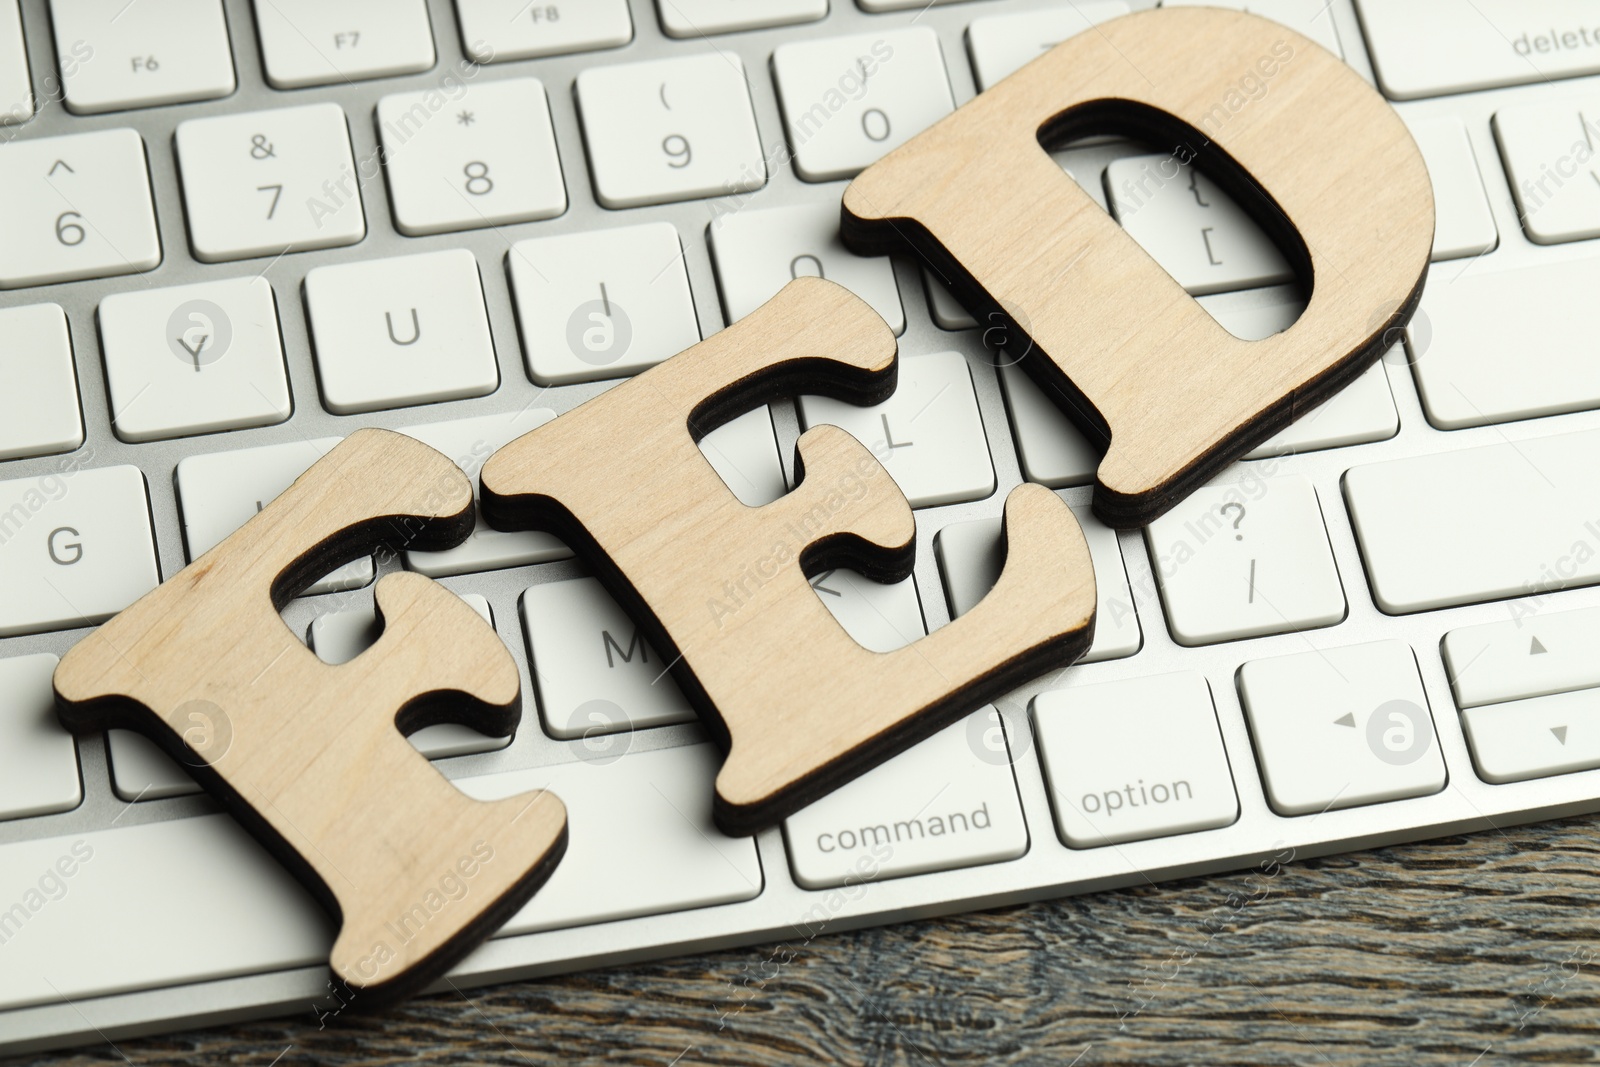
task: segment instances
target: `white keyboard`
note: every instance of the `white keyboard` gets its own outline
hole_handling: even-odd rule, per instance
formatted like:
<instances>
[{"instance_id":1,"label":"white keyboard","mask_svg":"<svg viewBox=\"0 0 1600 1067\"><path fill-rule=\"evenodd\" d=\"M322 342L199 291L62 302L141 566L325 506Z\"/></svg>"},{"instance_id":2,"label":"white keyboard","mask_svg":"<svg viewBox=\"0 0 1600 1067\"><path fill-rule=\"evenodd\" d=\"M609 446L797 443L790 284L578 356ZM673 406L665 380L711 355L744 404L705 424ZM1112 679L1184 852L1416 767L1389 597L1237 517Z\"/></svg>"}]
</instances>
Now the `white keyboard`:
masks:
<instances>
[{"instance_id":1,"label":"white keyboard","mask_svg":"<svg viewBox=\"0 0 1600 1067\"><path fill-rule=\"evenodd\" d=\"M867 648L894 650L971 608L998 574L1001 501L1024 478L1057 490L1085 526L1099 588L1096 639L1080 665L1025 685L753 839L723 838L709 820L715 754L658 652L557 538L484 528L450 552L375 555L324 577L284 610L288 623L331 663L354 657L373 639L372 584L403 567L441 579L491 622L523 669L524 719L514 740L436 725L411 741L476 797L550 786L569 806L571 849L546 889L451 975L457 986L1248 866L1289 849L1302 857L1600 809L1600 371L1586 317L1600 278L1600 31L1591 0L1225 0L1289 24L1383 89L1414 133L1433 178L1439 225L1420 311L1381 361L1141 532L1110 531L1087 508L1097 454L1057 406L919 262L852 256L838 239L839 196L851 175L1059 41L1154 0L319 0L0 0L0 1054L276 1012L317 1010L331 925L301 888L151 743L132 733L72 737L54 720L49 673L74 641L228 535L346 434L370 424L412 433L475 474L493 450L751 312L794 276L819 274L852 288L894 327L902 354L899 392L870 409L805 395L749 413L703 438L701 452L743 502L759 506L789 490L797 435L816 423L840 424L880 457L916 509L919 557L911 578L888 587L843 570L815 576L815 593ZM1258 339L1292 324L1301 307L1287 259L1207 176L1176 165L1165 146L1100 138L1051 153L1228 331Z\"/></svg>"}]
</instances>

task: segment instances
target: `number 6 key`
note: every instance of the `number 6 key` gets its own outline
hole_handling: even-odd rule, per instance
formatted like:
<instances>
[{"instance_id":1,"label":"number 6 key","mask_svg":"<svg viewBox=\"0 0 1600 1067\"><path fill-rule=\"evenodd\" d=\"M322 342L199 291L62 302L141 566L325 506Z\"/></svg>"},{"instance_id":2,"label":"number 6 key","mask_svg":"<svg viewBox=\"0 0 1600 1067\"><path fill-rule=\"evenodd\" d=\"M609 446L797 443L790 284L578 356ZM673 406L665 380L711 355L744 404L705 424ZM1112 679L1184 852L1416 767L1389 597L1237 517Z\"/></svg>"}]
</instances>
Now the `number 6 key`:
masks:
<instances>
[{"instance_id":1,"label":"number 6 key","mask_svg":"<svg viewBox=\"0 0 1600 1067\"><path fill-rule=\"evenodd\" d=\"M9 143L0 147L0 202L7 206L0 223L0 290L147 271L161 263L161 249L153 210L143 141L132 129L114 129L97 132Z\"/></svg>"}]
</instances>

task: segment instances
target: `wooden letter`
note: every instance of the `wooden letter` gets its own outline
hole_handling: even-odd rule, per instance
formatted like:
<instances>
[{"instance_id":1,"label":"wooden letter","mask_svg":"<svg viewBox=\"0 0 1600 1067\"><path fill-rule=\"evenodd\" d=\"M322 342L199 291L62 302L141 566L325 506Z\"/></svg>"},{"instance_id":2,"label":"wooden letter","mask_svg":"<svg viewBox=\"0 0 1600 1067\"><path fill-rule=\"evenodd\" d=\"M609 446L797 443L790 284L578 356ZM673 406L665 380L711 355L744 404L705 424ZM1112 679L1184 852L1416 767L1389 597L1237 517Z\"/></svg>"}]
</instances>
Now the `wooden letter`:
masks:
<instances>
[{"instance_id":1,"label":"wooden letter","mask_svg":"<svg viewBox=\"0 0 1600 1067\"><path fill-rule=\"evenodd\" d=\"M467 798L402 737L432 723L455 720L500 737L513 731L520 716L519 673L502 641L467 604L432 580L410 572L386 575L374 590L384 633L372 648L341 667L324 664L287 628L278 608L318 577L377 548L445 549L463 541L473 526L472 485L450 460L409 437L373 428L354 432L237 532L79 643L64 657L54 676L60 719L76 732L123 726L144 732L176 758L315 894L342 926L330 958L334 975L377 1004L435 979L514 913L548 877L566 847L566 814L559 800L544 792L486 803Z\"/></svg>"},{"instance_id":2,"label":"wooden letter","mask_svg":"<svg viewBox=\"0 0 1600 1067\"><path fill-rule=\"evenodd\" d=\"M1011 321L1025 366L1090 438L1108 448L1098 471L1094 510L1108 524L1126 529L1149 523L1222 468L1357 377L1414 311L1428 266L1433 228L1431 186L1423 161L1404 124L1379 94L1336 57L1279 24L1235 11L1184 7L1127 15L1068 39L865 170L844 192L842 234L847 245L867 255L914 250L926 258L982 321ZM1042 146L1101 132L1130 134L1174 151L1175 162L1197 162L1279 241L1309 292L1309 305L1296 325L1272 338L1249 343L1229 335L1056 164Z\"/></svg>"},{"instance_id":3,"label":"wooden letter","mask_svg":"<svg viewBox=\"0 0 1600 1067\"><path fill-rule=\"evenodd\" d=\"M894 388L896 347L892 332L863 302L832 282L804 277L734 325L502 448L482 467L484 514L495 527L551 529L579 552L668 660L682 689L728 753L716 782L715 817L725 832L752 834L1033 675L1071 663L1089 646L1096 594L1086 543L1071 513L1055 495L1036 485L1019 486L1005 502L1008 559L996 586L975 610L910 646L889 654L870 652L848 637L810 586L807 578L831 567L852 567L877 580L898 580L911 571L915 529L909 505L887 472L861 444L836 426L814 426L797 443L800 484L784 498L755 509L739 502L700 453L696 441L722 422L779 396L819 392L864 404L882 400Z\"/></svg>"}]
</instances>

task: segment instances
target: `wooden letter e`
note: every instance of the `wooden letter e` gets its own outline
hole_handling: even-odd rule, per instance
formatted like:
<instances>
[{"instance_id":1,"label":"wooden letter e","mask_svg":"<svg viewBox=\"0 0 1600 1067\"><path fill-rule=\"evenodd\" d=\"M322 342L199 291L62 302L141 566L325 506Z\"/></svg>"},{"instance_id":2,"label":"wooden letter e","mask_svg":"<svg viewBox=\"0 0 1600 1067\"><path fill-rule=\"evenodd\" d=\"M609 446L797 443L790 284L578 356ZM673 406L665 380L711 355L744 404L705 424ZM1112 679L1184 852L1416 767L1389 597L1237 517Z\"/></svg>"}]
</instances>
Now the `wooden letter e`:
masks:
<instances>
[{"instance_id":1,"label":"wooden letter e","mask_svg":"<svg viewBox=\"0 0 1600 1067\"><path fill-rule=\"evenodd\" d=\"M1005 505L1006 562L997 584L976 608L928 636L892 653L869 652L843 631L807 579L832 567L850 567L883 582L906 577L913 561L915 527L907 500L875 456L839 427L816 425L798 439L795 490L762 508L741 504L699 450L697 440L729 419L779 396L819 392L866 405L883 400L894 388L896 345L889 327L859 299L832 282L803 277L734 325L507 445L488 460L482 471L484 515L493 527L550 529L579 553L667 659L683 691L728 753L717 779L713 810L719 826L733 834L762 829L1030 677L1073 662L1092 637L1095 585L1084 536L1067 506L1037 484L1016 487Z\"/></svg>"}]
</instances>

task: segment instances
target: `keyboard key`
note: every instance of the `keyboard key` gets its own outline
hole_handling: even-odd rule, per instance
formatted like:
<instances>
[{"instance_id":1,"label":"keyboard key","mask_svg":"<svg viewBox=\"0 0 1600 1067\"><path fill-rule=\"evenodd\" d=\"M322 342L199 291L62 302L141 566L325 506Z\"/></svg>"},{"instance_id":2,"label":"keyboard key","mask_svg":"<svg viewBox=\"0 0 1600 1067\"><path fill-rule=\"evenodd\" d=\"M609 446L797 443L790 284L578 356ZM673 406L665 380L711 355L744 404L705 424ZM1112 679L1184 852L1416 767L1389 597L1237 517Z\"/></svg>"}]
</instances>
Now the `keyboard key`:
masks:
<instances>
[{"instance_id":1,"label":"keyboard key","mask_svg":"<svg viewBox=\"0 0 1600 1067\"><path fill-rule=\"evenodd\" d=\"M667 673L671 661L664 660L595 578L581 578L534 585L523 594L521 608L529 642L534 683L547 732L558 739L590 739L615 732L688 721L695 717L674 680Z\"/></svg>"},{"instance_id":2,"label":"keyboard key","mask_svg":"<svg viewBox=\"0 0 1600 1067\"><path fill-rule=\"evenodd\" d=\"M335 438L299 439L281 444L191 456L182 459L176 467L176 482L181 506L188 560L192 562L236 531L342 440ZM307 588L305 596L362 588L374 580L374 566L370 557L345 564Z\"/></svg>"},{"instance_id":3,"label":"keyboard key","mask_svg":"<svg viewBox=\"0 0 1600 1067\"><path fill-rule=\"evenodd\" d=\"M1354 381L1246 455L1245 459L1258 459L1386 440L1398 433L1399 421L1384 366L1381 362L1371 366Z\"/></svg>"},{"instance_id":4,"label":"keyboard key","mask_svg":"<svg viewBox=\"0 0 1600 1067\"><path fill-rule=\"evenodd\" d=\"M963 868L1015 859L1027 852L1028 838L1001 720L993 708L983 708L807 806L783 822L792 871L799 886L813 890L853 885L866 881Z\"/></svg>"},{"instance_id":5,"label":"keyboard key","mask_svg":"<svg viewBox=\"0 0 1600 1067\"><path fill-rule=\"evenodd\" d=\"M958 0L857 0L861 9L870 13L881 13L913 9L920 9L924 10L935 5L956 2Z\"/></svg>"},{"instance_id":6,"label":"keyboard key","mask_svg":"<svg viewBox=\"0 0 1600 1067\"><path fill-rule=\"evenodd\" d=\"M334 103L321 103L270 111L229 114L183 122L177 128L175 137L192 248L198 260L217 262L355 244L366 235L359 188L344 112Z\"/></svg>"},{"instance_id":7,"label":"keyboard key","mask_svg":"<svg viewBox=\"0 0 1600 1067\"><path fill-rule=\"evenodd\" d=\"M1115 159L1105 171L1111 210L1123 227L1168 272L1194 296L1291 282L1294 275L1280 251L1234 201L1202 173L1167 153Z\"/></svg>"},{"instance_id":8,"label":"keyboard key","mask_svg":"<svg viewBox=\"0 0 1600 1067\"><path fill-rule=\"evenodd\" d=\"M317 616L311 626L307 643L325 663L336 665L348 662L375 643L381 633L373 607L364 607ZM421 729L410 736L411 743L425 756L431 759L493 751L507 747L512 739L508 737L490 737L459 723L441 723ZM463 594L462 598L492 627L494 623L492 611L486 599L479 594Z\"/></svg>"},{"instance_id":9,"label":"keyboard key","mask_svg":"<svg viewBox=\"0 0 1600 1067\"><path fill-rule=\"evenodd\" d=\"M0 395L0 460L70 451L82 444L84 437L72 348L65 315L57 304L0 309L0 337L6 338L6 347L0 351L0 364L7 387Z\"/></svg>"},{"instance_id":10,"label":"keyboard key","mask_svg":"<svg viewBox=\"0 0 1600 1067\"><path fill-rule=\"evenodd\" d=\"M1083 177L1065 165L1065 151L1052 152L1052 156L1062 167L1063 173L1082 189L1102 210L1110 214L1111 210L1108 196L1103 180L1103 172L1081 168Z\"/></svg>"},{"instance_id":11,"label":"keyboard key","mask_svg":"<svg viewBox=\"0 0 1600 1067\"><path fill-rule=\"evenodd\" d=\"M730 53L710 53L641 63L585 68L576 79L576 92L597 200L607 208L625 208L705 197L725 197L762 188L768 178L742 62Z\"/></svg>"},{"instance_id":12,"label":"keyboard key","mask_svg":"<svg viewBox=\"0 0 1600 1067\"><path fill-rule=\"evenodd\" d=\"M1092 848L1228 826L1238 818L1239 805L1208 686L1201 674L1182 672L1044 691L1033 700L1033 719L1059 836L1071 848Z\"/></svg>"},{"instance_id":13,"label":"keyboard key","mask_svg":"<svg viewBox=\"0 0 1600 1067\"><path fill-rule=\"evenodd\" d=\"M1398 433L1399 420L1383 364L1375 363L1353 382L1248 453L1246 459L1256 459L1385 440ZM1203 298L1198 301L1225 329L1244 340L1260 340L1289 328L1298 318L1305 305L1298 301L1248 307L1226 306L1220 298Z\"/></svg>"},{"instance_id":14,"label":"keyboard key","mask_svg":"<svg viewBox=\"0 0 1600 1067\"><path fill-rule=\"evenodd\" d=\"M1594 472L1600 465L1600 431L1589 431L1485 446L1354 467L1345 474L1344 487L1374 597L1384 612L1398 614L1600 583L1600 556L1590 548L1600 534L1600 502Z\"/></svg>"},{"instance_id":15,"label":"keyboard key","mask_svg":"<svg viewBox=\"0 0 1600 1067\"><path fill-rule=\"evenodd\" d=\"M1600 236L1600 163L1593 159L1600 139L1600 97L1593 97L1504 108L1496 113L1493 123L1523 226L1530 240L1540 244L1554 244ZM1600 57L1600 27L1596 28L1595 54Z\"/></svg>"},{"instance_id":16,"label":"keyboard key","mask_svg":"<svg viewBox=\"0 0 1600 1067\"><path fill-rule=\"evenodd\" d=\"M1164 7L1195 6L1212 6L1244 11L1278 22L1309 38L1340 58L1344 55L1334 23L1333 4L1328 0L1161 0Z\"/></svg>"},{"instance_id":17,"label":"keyboard key","mask_svg":"<svg viewBox=\"0 0 1600 1067\"><path fill-rule=\"evenodd\" d=\"M141 442L280 423L290 417L292 407L272 288L262 275L162 289L150 289L113 294L102 301L98 313L114 427L122 440Z\"/></svg>"},{"instance_id":18,"label":"keyboard key","mask_svg":"<svg viewBox=\"0 0 1600 1067\"><path fill-rule=\"evenodd\" d=\"M1131 656L1140 649L1142 636L1116 532L1101 524L1086 506L1072 508L1088 543L1095 574L1097 600L1095 633L1092 645L1079 662L1087 663ZM1000 518L948 524L936 536L935 548L952 618L964 614L977 605L997 581L1003 564Z\"/></svg>"},{"instance_id":19,"label":"keyboard key","mask_svg":"<svg viewBox=\"0 0 1600 1067\"><path fill-rule=\"evenodd\" d=\"M925 268L923 272L924 285L930 314L940 328L952 331L975 328L977 323L970 313L960 304L946 286L936 279L931 270Z\"/></svg>"},{"instance_id":20,"label":"keyboard key","mask_svg":"<svg viewBox=\"0 0 1600 1067\"><path fill-rule=\"evenodd\" d=\"M0 483L0 636L76 628L103 622L160 583L143 474L133 466L120 466L83 470L65 462L59 472Z\"/></svg>"},{"instance_id":21,"label":"keyboard key","mask_svg":"<svg viewBox=\"0 0 1600 1067\"><path fill-rule=\"evenodd\" d=\"M775 501L788 491L778 451L770 410L763 407L745 413L702 438L699 444L701 452L736 497L747 506L758 507Z\"/></svg>"},{"instance_id":22,"label":"keyboard key","mask_svg":"<svg viewBox=\"0 0 1600 1067\"><path fill-rule=\"evenodd\" d=\"M499 386L499 375L477 263L472 253L464 249L448 249L431 253L318 267L306 274L304 289L324 406L337 415L489 395Z\"/></svg>"},{"instance_id":23,"label":"keyboard key","mask_svg":"<svg viewBox=\"0 0 1600 1067\"><path fill-rule=\"evenodd\" d=\"M1411 131L1430 174L1435 201L1436 229L1432 259L1436 261L1479 255L1495 248L1498 242L1498 234L1481 176L1464 124L1452 115L1411 122Z\"/></svg>"},{"instance_id":24,"label":"keyboard key","mask_svg":"<svg viewBox=\"0 0 1600 1067\"><path fill-rule=\"evenodd\" d=\"M806 889L830 888L867 880L955 869L1013 859L1027 851L1028 837L1012 772L1003 723L993 708L986 706L797 812L783 823L795 880ZM853 639L873 652L892 652L922 637L925 631L915 587L910 578L892 586L873 582L850 570L835 570L818 575L811 583L822 601Z\"/></svg>"},{"instance_id":25,"label":"keyboard key","mask_svg":"<svg viewBox=\"0 0 1600 1067\"><path fill-rule=\"evenodd\" d=\"M529 378L544 386L631 376L701 341L678 232L669 222L647 224L517 241L507 259Z\"/></svg>"},{"instance_id":26,"label":"keyboard key","mask_svg":"<svg viewBox=\"0 0 1600 1067\"><path fill-rule=\"evenodd\" d=\"M1493 273L1472 271L1425 286L1420 314L1407 329L1407 346L1428 420L1440 429L1455 429L1600 407L1600 363L1590 355L1591 334L1577 310L1587 306L1600 282L1600 258L1588 258Z\"/></svg>"},{"instance_id":27,"label":"keyboard key","mask_svg":"<svg viewBox=\"0 0 1600 1067\"><path fill-rule=\"evenodd\" d=\"M96 830L0 845L0 900L23 902L2 931L7 966L0 969L0 1007L13 1008L245 974L326 963L334 930L308 893L227 815L215 815ZM41 876L65 887L54 900L39 893ZM193 935L199 914L216 922L201 938ZM62 951L69 945L95 945L94 952Z\"/></svg>"},{"instance_id":28,"label":"keyboard key","mask_svg":"<svg viewBox=\"0 0 1600 1067\"><path fill-rule=\"evenodd\" d=\"M805 396L799 398L800 421L806 429L825 422L840 426L871 450L895 480L914 508L986 498L995 490L995 477L966 359L956 351L901 357L897 391L886 401L865 408L827 397Z\"/></svg>"},{"instance_id":29,"label":"keyboard key","mask_svg":"<svg viewBox=\"0 0 1600 1067\"><path fill-rule=\"evenodd\" d=\"M1530 84L1600 72L1600 27L1594 25L1592 0L1474 0L1466 5L1453 0L1418 0L1398 4L1383 0L1357 0L1357 6L1380 85L1391 99L1404 100L1513 85ZM1440 42L1444 47L1419 47L1419 42Z\"/></svg>"},{"instance_id":30,"label":"keyboard key","mask_svg":"<svg viewBox=\"0 0 1600 1067\"><path fill-rule=\"evenodd\" d=\"M567 200L544 88L536 78L518 78L495 82L475 82L464 85L445 111L437 111L435 90L388 95L378 103L377 116L396 227L410 237L531 221L559 216L566 210Z\"/></svg>"},{"instance_id":31,"label":"keyboard key","mask_svg":"<svg viewBox=\"0 0 1600 1067\"><path fill-rule=\"evenodd\" d=\"M1121 0L1087 0L1054 8L978 18L971 23L967 32L967 43L979 91L984 91L1060 42L1101 22L1130 12L1129 5Z\"/></svg>"},{"instance_id":32,"label":"keyboard key","mask_svg":"<svg viewBox=\"0 0 1600 1067\"><path fill-rule=\"evenodd\" d=\"M823 572L812 578L810 584L829 611L852 638L869 651L885 653L895 651L925 636L926 632L917 591L913 580L909 578L893 584L875 582L852 570L838 569Z\"/></svg>"},{"instance_id":33,"label":"keyboard key","mask_svg":"<svg viewBox=\"0 0 1600 1067\"><path fill-rule=\"evenodd\" d=\"M623 46L632 39L633 31L627 0L537 0L455 0L466 54L481 63L501 62Z\"/></svg>"},{"instance_id":34,"label":"keyboard key","mask_svg":"<svg viewBox=\"0 0 1600 1067\"><path fill-rule=\"evenodd\" d=\"M59 658L48 653L0 660L0 820L51 814L71 810L80 804L83 795L75 740L56 718L52 676Z\"/></svg>"},{"instance_id":35,"label":"keyboard key","mask_svg":"<svg viewBox=\"0 0 1600 1067\"><path fill-rule=\"evenodd\" d=\"M544 787L556 792L568 808L569 850L544 887L496 935L507 936L750 900L762 892L763 876L754 839L727 837L715 828L711 818L712 784L721 758L709 743L577 761L546 768L457 780L467 795L487 800Z\"/></svg>"},{"instance_id":36,"label":"keyboard key","mask_svg":"<svg viewBox=\"0 0 1600 1067\"><path fill-rule=\"evenodd\" d=\"M1468 709L1462 713L1462 722L1478 775L1494 785L1600 768L1600 688L1591 688Z\"/></svg>"},{"instance_id":37,"label":"keyboard key","mask_svg":"<svg viewBox=\"0 0 1600 1067\"><path fill-rule=\"evenodd\" d=\"M1099 464L1102 452L1091 447L1083 435L1062 410L1017 363L1001 367L1000 378L1020 463L1026 479L1054 488L1091 484Z\"/></svg>"},{"instance_id":38,"label":"keyboard key","mask_svg":"<svg viewBox=\"0 0 1600 1067\"><path fill-rule=\"evenodd\" d=\"M255 0L254 7L267 79L277 89L292 89L413 73L429 70L436 60L425 0Z\"/></svg>"},{"instance_id":39,"label":"keyboard key","mask_svg":"<svg viewBox=\"0 0 1600 1067\"><path fill-rule=\"evenodd\" d=\"M480 510L471 536L462 544L450 550L427 552L405 551L406 567L434 578L569 558L572 554L566 545L550 534L539 532L493 530L484 521ZM513 440L555 418L555 413L546 408L526 407L516 413L480 416L447 422L396 428L452 458L477 488L480 469L490 455Z\"/></svg>"},{"instance_id":40,"label":"keyboard key","mask_svg":"<svg viewBox=\"0 0 1600 1067\"><path fill-rule=\"evenodd\" d=\"M772 55L773 71L798 174L807 181L825 181L850 177L954 110L954 103L935 31L924 26L847 37L791 42L779 46Z\"/></svg>"},{"instance_id":41,"label":"keyboard key","mask_svg":"<svg viewBox=\"0 0 1600 1067\"><path fill-rule=\"evenodd\" d=\"M227 24L220 0L165 0L157 4L139 4L121 0L50 0L55 41L81 61L61 65L67 108L81 115L217 98L233 93L235 81Z\"/></svg>"},{"instance_id":42,"label":"keyboard key","mask_svg":"<svg viewBox=\"0 0 1600 1067\"><path fill-rule=\"evenodd\" d=\"M202 790L185 769L145 736L129 730L113 729L105 733L114 794L120 799L131 803L200 794Z\"/></svg>"},{"instance_id":43,"label":"keyboard key","mask_svg":"<svg viewBox=\"0 0 1600 1067\"><path fill-rule=\"evenodd\" d=\"M1390 640L1245 662L1238 674L1241 695L1270 804L1281 815L1302 815L1433 794L1444 788L1446 773L1412 651L1406 643Z\"/></svg>"},{"instance_id":44,"label":"keyboard key","mask_svg":"<svg viewBox=\"0 0 1600 1067\"><path fill-rule=\"evenodd\" d=\"M0 0L0 125L25 123L34 113L34 102L17 0Z\"/></svg>"},{"instance_id":45,"label":"keyboard key","mask_svg":"<svg viewBox=\"0 0 1600 1067\"><path fill-rule=\"evenodd\" d=\"M1458 705L1462 709L1600 686L1600 609L1587 609L1519 615L1509 621L1459 628L1444 635L1442 652Z\"/></svg>"},{"instance_id":46,"label":"keyboard key","mask_svg":"<svg viewBox=\"0 0 1600 1067\"><path fill-rule=\"evenodd\" d=\"M1146 529L1146 540L1153 559L1170 629L1178 644L1192 646L1334 625L1345 617L1346 604L1315 489L1304 475L1290 475L1201 488Z\"/></svg>"},{"instance_id":47,"label":"keyboard key","mask_svg":"<svg viewBox=\"0 0 1600 1067\"><path fill-rule=\"evenodd\" d=\"M828 0L764 0L759 4L752 4L747 0L656 0L663 29L668 36L676 38L697 38L709 35L767 28L815 21L824 18L828 12Z\"/></svg>"},{"instance_id":48,"label":"keyboard key","mask_svg":"<svg viewBox=\"0 0 1600 1067\"><path fill-rule=\"evenodd\" d=\"M889 257L859 257L846 250L838 234L838 211L824 204L771 209L745 210L715 218L707 231L728 322L742 318L767 301L792 279L807 275L825 277L844 286L866 301L899 335L904 330L905 318Z\"/></svg>"},{"instance_id":49,"label":"keyboard key","mask_svg":"<svg viewBox=\"0 0 1600 1067\"><path fill-rule=\"evenodd\" d=\"M130 129L113 129L60 137L14 141L0 146L0 201L8 205L5 238L0 241L0 290L88 278L105 277L151 270L162 261L142 138Z\"/></svg>"}]
</instances>

